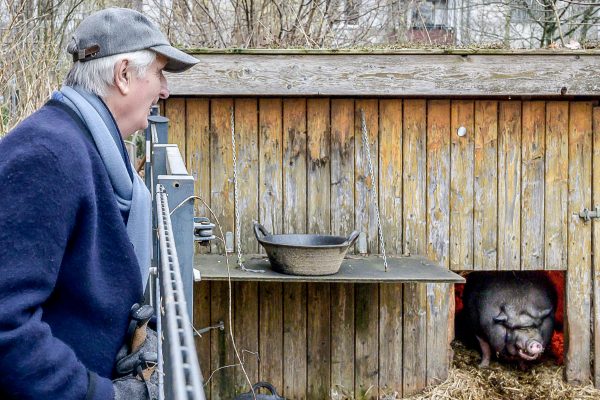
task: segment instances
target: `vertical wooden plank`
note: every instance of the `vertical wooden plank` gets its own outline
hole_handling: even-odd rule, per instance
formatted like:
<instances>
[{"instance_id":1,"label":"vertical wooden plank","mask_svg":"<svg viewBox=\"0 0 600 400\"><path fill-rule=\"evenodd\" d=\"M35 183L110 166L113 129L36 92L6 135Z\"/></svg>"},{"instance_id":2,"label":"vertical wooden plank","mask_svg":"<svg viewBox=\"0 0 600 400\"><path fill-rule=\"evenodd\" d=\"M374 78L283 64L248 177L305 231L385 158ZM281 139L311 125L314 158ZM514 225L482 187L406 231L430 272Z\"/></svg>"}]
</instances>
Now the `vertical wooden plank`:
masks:
<instances>
[{"instance_id":1,"label":"vertical wooden plank","mask_svg":"<svg viewBox=\"0 0 600 400\"><path fill-rule=\"evenodd\" d=\"M404 253L417 254L426 254L427 249L426 230L426 145L427 141L426 132L427 105L425 100L404 100L403 146L403 158L404 214L403 233ZM405 284L403 288L403 379L403 396L407 396L424 388L426 383L426 357L422 357L427 352L426 313L427 301L425 284Z\"/></svg>"},{"instance_id":2,"label":"vertical wooden plank","mask_svg":"<svg viewBox=\"0 0 600 400\"><path fill-rule=\"evenodd\" d=\"M432 100L428 102L427 147L427 213L427 254L429 258L448 268L449 264L449 215L450 179L450 100Z\"/></svg>"},{"instance_id":3,"label":"vertical wooden plank","mask_svg":"<svg viewBox=\"0 0 600 400\"><path fill-rule=\"evenodd\" d=\"M185 141L187 145L187 152L186 164L188 171L195 179L194 186L194 194L202 198L210 206L210 138L209 123L210 119L208 99L186 99L186 134ZM201 201L197 200L194 203L195 207L194 214L197 216L203 216L208 217L212 220L209 212ZM196 251L202 253L207 253L211 246L203 246L197 245Z\"/></svg>"},{"instance_id":4,"label":"vertical wooden plank","mask_svg":"<svg viewBox=\"0 0 600 400\"><path fill-rule=\"evenodd\" d=\"M354 398L354 375L355 359L354 336L354 284L342 283L334 283L330 285L331 297L331 337L335 339L331 341L331 400L345 400Z\"/></svg>"},{"instance_id":5,"label":"vertical wooden plank","mask_svg":"<svg viewBox=\"0 0 600 400\"><path fill-rule=\"evenodd\" d=\"M402 169L402 99L383 99L380 103L379 166L379 198L381 221L387 254L402 254Z\"/></svg>"},{"instance_id":6,"label":"vertical wooden plank","mask_svg":"<svg viewBox=\"0 0 600 400\"><path fill-rule=\"evenodd\" d=\"M363 99L355 101L355 167L354 171L355 181L355 229L366 233L369 253L379 253L377 229L377 224L370 190L378 190L378 182L372 182L369 167L369 163L363 142L362 119L362 112L364 112L375 180L378 179L377 157L378 149L378 101L373 99ZM378 398L378 381L377 377L378 361L378 336L374 334L378 328L378 291L369 284L356 284L355 289L355 305L356 309L355 320L355 393L358 398Z\"/></svg>"},{"instance_id":7,"label":"vertical wooden plank","mask_svg":"<svg viewBox=\"0 0 600 400\"><path fill-rule=\"evenodd\" d=\"M591 224L586 222L577 215L585 208L589 208L591 203L592 107L590 102L571 102L570 107L569 134L569 194L568 267L565 298L567 321L567 341L565 361L565 375L568 382L583 385L588 383L590 378L590 347L591 336L590 332L591 316Z\"/></svg>"},{"instance_id":8,"label":"vertical wooden plank","mask_svg":"<svg viewBox=\"0 0 600 400\"><path fill-rule=\"evenodd\" d=\"M186 99L185 138L188 147L186 163L189 172L194 178L194 194L201 197L205 202L210 203L210 162L209 141L210 137L209 126L209 99L204 99ZM194 282L194 308L193 324L196 330L211 325L211 311L210 281ZM206 382L211 372L211 332L195 338L195 344L199 362L203 377ZM209 216L208 209L199 201L195 201L195 215L202 216ZM207 252L210 246L196 246L196 252ZM205 387L206 394L210 397L210 385Z\"/></svg>"},{"instance_id":9,"label":"vertical wooden plank","mask_svg":"<svg viewBox=\"0 0 600 400\"><path fill-rule=\"evenodd\" d=\"M266 229L275 234L282 232L283 192L282 187L282 99L260 98L259 103L259 150L259 213L260 221Z\"/></svg>"},{"instance_id":10,"label":"vertical wooden plank","mask_svg":"<svg viewBox=\"0 0 600 400\"><path fill-rule=\"evenodd\" d=\"M378 354L378 343L379 335L378 328L379 306L379 293L377 284L355 284L355 396L359 399L378 399L378 369L379 365Z\"/></svg>"},{"instance_id":11,"label":"vertical wooden plank","mask_svg":"<svg viewBox=\"0 0 600 400\"><path fill-rule=\"evenodd\" d=\"M378 179L377 155L378 151L378 104L377 100L369 99L355 101L355 167L354 171L355 183L355 229L366 233L368 245L368 252L375 254L379 252L378 241L377 225L371 191L378 189L378 182L372 182L369 167L369 163L363 141L361 111L364 112L374 175L374 180Z\"/></svg>"},{"instance_id":12,"label":"vertical wooden plank","mask_svg":"<svg viewBox=\"0 0 600 400\"><path fill-rule=\"evenodd\" d=\"M498 160L498 270L520 270L520 246L521 240L520 236L521 186L521 103L517 101L502 101L499 105Z\"/></svg>"},{"instance_id":13,"label":"vertical wooden plank","mask_svg":"<svg viewBox=\"0 0 600 400\"><path fill-rule=\"evenodd\" d=\"M258 300L259 302L258 282L235 282L233 295L234 305L234 329L237 348L239 354L242 359L247 377L244 374L241 367L236 367L235 372L235 379L233 383L237 394L250 390L248 378L252 384L258 381L259 340L258 335L259 313Z\"/></svg>"},{"instance_id":14,"label":"vertical wooden plank","mask_svg":"<svg viewBox=\"0 0 600 400\"><path fill-rule=\"evenodd\" d=\"M380 397L387 398L401 398L402 394L403 362L402 356L403 326L403 285L396 283L380 283L379 332L379 383Z\"/></svg>"},{"instance_id":15,"label":"vertical wooden plank","mask_svg":"<svg viewBox=\"0 0 600 400\"><path fill-rule=\"evenodd\" d=\"M259 193L259 215L261 223L270 231L274 233L281 233L283 228L282 215L283 206L282 175L282 100L275 98L260 98L259 103ZM259 378L270 382L277 388L283 388L283 292L281 283L262 282L259 286L260 295L259 310L260 315L259 334L259 349L261 358L259 364Z\"/></svg>"},{"instance_id":16,"label":"vertical wooden plank","mask_svg":"<svg viewBox=\"0 0 600 400\"><path fill-rule=\"evenodd\" d=\"M283 159L282 163L283 177L283 233L306 233L306 192L307 188L306 181L306 153L307 149L306 134L306 99L300 98L288 98L283 101Z\"/></svg>"},{"instance_id":17,"label":"vertical wooden plank","mask_svg":"<svg viewBox=\"0 0 600 400\"><path fill-rule=\"evenodd\" d=\"M522 188L521 233L521 269L526 270L544 269L544 186L545 164L545 101L525 101L522 107L523 118L522 127Z\"/></svg>"},{"instance_id":18,"label":"vertical wooden plank","mask_svg":"<svg viewBox=\"0 0 600 400\"><path fill-rule=\"evenodd\" d=\"M546 156L544 224L545 228L545 269L567 270L567 247L568 225L567 209L568 203L568 142L569 102L548 102L546 106Z\"/></svg>"},{"instance_id":19,"label":"vertical wooden plank","mask_svg":"<svg viewBox=\"0 0 600 400\"><path fill-rule=\"evenodd\" d=\"M382 226L387 254L402 254L402 179L403 175L402 144L402 100L398 99L380 100L380 148L379 155L380 209ZM379 332L379 396L402 396L402 284L380 284Z\"/></svg>"},{"instance_id":20,"label":"vertical wooden plank","mask_svg":"<svg viewBox=\"0 0 600 400\"><path fill-rule=\"evenodd\" d=\"M473 199L474 141L474 109L472 101L458 100L451 103L451 166L452 170L451 177L450 204L450 267L455 270L473 270L473 241L474 237L473 222ZM461 137L457 133L460 128L466 129L465 135Z\"/></svg>"},{"instance_id":21,"label":"vertical wooden plank","mask_svg":"<svg viewBox=\"0 0 600 400\"><path fill-rule=\"evenodd\" d=\"M258 205L259 160L258 143L258 115L257 100L252 98L237 98L235 102L235 128L236 136L238 199L239 205L241 246L243 254L253 254L258 252L258 243L255 238L252 226L252 221L257 219L259 214Z\"/></svg>"},{"instance_id":22,"label":"vertical wooden plank","mask_svg":"<svg viewBox=\"0 0 600 400\"><path fill-rule=\"evenodd\" d=\"M307 391L307 303L306 284L288 282L283 285L283 385L280 391L285 398L296 399L305 399ZM313 308L311 304L311 311L315 313L324 312Z\"/></svg>"},{"instance_id":23,"label":"vertical wooden plank","mask_svg":"<svg viewBox=\"0 0 600 400\"><path fill-rule=\"evenodd\" d=\"M158 114L164 116L166 116L166 100L160 99L162 100L159 100L157 104L158 104L159 109Z\"/></svg>"},{"instance_id":24,"label":"vertical wooden plank","mask_svg":"<svg viewBox=\"0 0 600 400\"><path fill-rule=\"evenodd\" d=\"M330 284L326 283L309 283L307 288L308 308L309 315L307 332L308 384L306 395L306 399L326 399L330 397L331 385L331 370L330 351L331 347L330 324ZM293 396L289 398L302 398Z\"/></svg>"},{"instance_id":25,"label":"vertical wooden plank","mask_svg":"<svg viewBox=\"0 0 600 400\"><path fill-rule=\"evenodd\" d=\"M354 101L350 99L331 99L331 230L333 235L344 235L354 230ZM349 284L336 283L331 285L331 337L336 339L331 342L331 399L340 400L354 397L354 284Z\"/></svg>"},{"instance_id":26,"label":"vertical wooden plank","mask_svg":"<svg viewBox=\"0 0 600 400\"><path fill-rule=\"evenodd\" d=\"M423 283L410 283L403 285L403 293L404 297L403 310L403 396L408 396L422 390L426 385L427 364L426 359L423 355L427 353L427 318L426 314L427 298L427 285Z\"/></svg>"},{"instance_id":27,"label":"vertical wooden plank","mask_svg":"<svg viewBox=\"0 0 600 400\"><path fill-rule=\"evenodd\" d=\"M432 100L428 102L427 116L427 219L427 256L448 268L449 266L449 205L450 181L450 102L446 100ZM453 324L448 315L451 302L450 285L427 284L427 336L426 355L427 385L434 384L444 379L448 375L450 342L449 327Z\"/></svg>"},{"instance_id":28,"label":"vertical wooden plank","mask_svg":"<svg viewBox=\"0 0 600 400\"><path fill-rule=\"evenodd\" d=\"M333 235L344 235L354 230L354 155L355 151L354 124L354 101L350 99L331 99L331 106L331 178L331 230Z\"/></svg>"},{"instance_id":29,"label":"vertical wooden plank","mask_svg":"<svg viewBox=\"0 0 600 400\"><path fill-rule=\"evenodd\" d=\"M267 381L274 385L277 389L284 387L283 378L283 361L284 357L283 338L283 297L282 284L277 282L261 282L259 285L259 352L260 356L259 365L259 379L262 381Z\"/></svg>"},{"instance_id":30,"label":"vertical wooden plank","mask_svg":"<svg viewBox=\"0 0 600 400\"><path fill-rule=\"evenodd\" d=\"M404 197L403 230L404 244L403 253L408 254L426 254L426 181L426 100L404 100L403 142L403 177Z\"/></svg>"},{"instance_id":31,"label":"vertical wooden plank","mask_svg":"<svg viewBox=\"0 0 600 400\"><path fill-rule=\"evenodd\" d=\"M186 158L186 135L185 130L186 124L185 120L186 112L186 104L184 98L173 98L166 100L166 112L165 116L169 119L168 128L168 142L172 144L177 144L184 161Z\"/></svg>"},{"instance_id":32,"label":"vertical wooden plank","mask_svg":"<svg viewBox=\"0 0 600 400\"><path fill-rule=\"evenodd\" d=\"M300 98L289 98L283 100L283 158L282 162L283 176L283 233L306 233L307 206L306 188L306 154L307 150L306 133L306 99ZM305 398L307 381L307 347L306 338L307 332L306 309L306 283L284 283L283 288L284 303L283 336L283 392L284 396L291 398Z\"/></svg>"},{"instance_id":33,"label":"vertical wooden plank","mask_svg":"<svg viewBox=\"0 0 600 400\"><path fill-rule=\"evenodd\" d=\"M592 223L592 254L594 254L593 261L593 276L594 296L593 300L594 308L594 313L593 317L594 325L593 329L594 331L594 384L596 388L600 388L600 221L596 218ZM595 207L600 207L600 107L594 107L593 112L593 137L592 144L593 148L592 171L592 188L593 192L592 203Z\"/></svg>"},{"instance_id":34,"label":"vertical wooden plank","mask_svg":"<svg viewBox=\"0 0 600 400\"><path fill-rule=\"evenodd\" d=\"M331 232L331 182L330 143L331 139L330 128L330 104L327 98L307 99L307 145L308 149L307 156L307 210L308 220L307 233L327 234ZM351 230L341 234L343 235L350 234Z\"/></svg>"},{"instance_id":35,"label":"vertical wooden plank","mask_svg":"<svg viewBox=\"0 0 600 400\"><path fill-rule=\"evenodd\" d=\"M307 163L307 198L308 220L307 232L311 233L326 234L330 232L330 219L331 211L330 206L330 116L329 99L307 99L307 138L308 142ZM315 284L308 284L307 291L309 316L307 331L307 364L308 382L306 397L310 399L324 399L330 397L331 389L331 357L330 284Z\"/></svg>"},{"instance_id":36,"label":"vertical wooden plank","mask_svg":"<svg viewBox=\"0 0 600 400\"><path fill-rule=\"evenodd\" d=\"M427 352L426 356L427 366L427 376L426 385L435 385L444 381L448 376L451 359L451 350L450 345L453 339L450 335L451 329L449 329L449 325L453 324L454 317L450 317L450 306L454 300L453 297L453 285L444 283L430 283L425 285L427 294L427 322L426 326L427 338Z\"/></svg>"},{"instance_id":37,"label":"vertical wooden plank","mask_svg":"<svg viewBox=\"0 0 600 400\"><path fill-rule=\"evenodd\" d=\"M224 320L225 326L224 332L218 329L211 330L211 370L213 373L210 383L211 393L211 399L230 399L234 397L235 393L235 387L232 383L235 378L235 369L239 367L232 367L236 362L229 331L234 328L229 323L229 293L228 282L211 282L211 325L215 325Z\"/></svg>"},{"instance_id":38,"label":"vertical wooden plank","mask_svg":"<svg viewBox=\"0 0 600 400\"><path fill-rule=\"evenodd\" d=\"M211 173L211 207L222 228L223 232L234 232L234 219L233 180L233 160L231 134L231 112L233 105L233 99L211 99L211 111L210 147L211 163L210 167ZM213 252L224 253L224 245L222 241L211 241L211 248Z\"/></svg>"},{"instance_id":39,"label":"vertical wooden plank","mask_svg":"<svg viewBox=\"0 0 600 400\"><path fill-rule=\"evenodd\" d=\"M498 204L497 191L498 180L497 155L498 104L494 101L475 101L474 183L474 270L497 270L497 228L498 218L497 208Z\"/></svg>"},{"instance_id":40,"label":"vertical wooden plank","mask_svg":"<svg viewBox=\"0 0 600 400\"><path fill-rule=\"evenodd\" d=\"M194 292L193 325L197 331L204 327L210 326L211 322L210 313L211 308L210 304L210 282L206 281L194 283ZM205 382L208 378L211 372L210 353L211 347L210 336L210 332L203 335L194 337L197 355L199 362L200 368ZM206 391L210 391L210 387L205 387ZM207 392L207 397L211 394Z\"/></svg>"}]
</instances>

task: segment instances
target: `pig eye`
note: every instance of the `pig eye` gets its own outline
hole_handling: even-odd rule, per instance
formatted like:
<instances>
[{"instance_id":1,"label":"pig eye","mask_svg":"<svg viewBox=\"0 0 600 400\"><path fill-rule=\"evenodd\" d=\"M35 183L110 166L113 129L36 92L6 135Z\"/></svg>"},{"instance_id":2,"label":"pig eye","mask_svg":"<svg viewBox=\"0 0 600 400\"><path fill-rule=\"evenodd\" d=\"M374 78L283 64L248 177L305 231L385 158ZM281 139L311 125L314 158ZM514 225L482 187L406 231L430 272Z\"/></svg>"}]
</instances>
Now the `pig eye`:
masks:
<instances>
[{"instance_id":1,"label":"pig eye","mask_svg":"<svg viewBox=\"0 0 600 400\"><path fill-rule=\"evenodd\" d=\"M501 324L505 323L508 319L506 315L503 313L502 313L492 319L496 323Z\"/></svg>"}]
</instances>

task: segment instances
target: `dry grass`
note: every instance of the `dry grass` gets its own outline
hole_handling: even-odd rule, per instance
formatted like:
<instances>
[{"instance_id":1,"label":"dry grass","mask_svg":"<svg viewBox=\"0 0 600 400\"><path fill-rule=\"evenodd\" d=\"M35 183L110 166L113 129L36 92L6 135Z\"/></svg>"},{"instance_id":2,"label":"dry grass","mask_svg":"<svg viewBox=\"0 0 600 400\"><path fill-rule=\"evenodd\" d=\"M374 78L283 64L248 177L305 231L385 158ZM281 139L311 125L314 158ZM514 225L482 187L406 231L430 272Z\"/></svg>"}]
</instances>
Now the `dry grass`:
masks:
<instances>
[{"instance_id":1,"label":"dry grass","mask_svg":"<svg viewBox=\"0 0 600 400\"><path fill-rule=\"evenodd\" d=\"M453 346L454 352L454 361L447 380L434 387L427 388L423 393L407 398L413 400L429 399L436 400L552 400L571 400L600 399L600 390L594 388L591 384L581 387L575 387L564 382L563 375L563 367L556 365L553 360L548 360L534 366L529 371L520 371L516 365L502 364L498 362L492 361L489 369L481 369L477 366L480 360L478 352L465 348L460 342L455 342Z\"/></svg>"}]
</instances>

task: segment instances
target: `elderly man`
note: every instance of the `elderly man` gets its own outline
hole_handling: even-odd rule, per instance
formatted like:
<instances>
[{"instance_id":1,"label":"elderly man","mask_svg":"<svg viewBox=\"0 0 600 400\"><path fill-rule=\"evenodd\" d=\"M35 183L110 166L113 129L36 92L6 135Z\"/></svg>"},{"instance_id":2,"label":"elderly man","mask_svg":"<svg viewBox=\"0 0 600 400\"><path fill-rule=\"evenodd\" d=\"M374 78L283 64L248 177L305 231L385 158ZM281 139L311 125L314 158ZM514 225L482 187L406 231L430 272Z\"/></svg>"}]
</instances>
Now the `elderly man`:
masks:
<instances>
[{"instance_id":1,"label":"elderly man","mask_svg":"<svg viewBox=\"0 0 600 400\"><path fill-rule=\"evenodd\" d=\"M44 106L21 123L0 142L0 399L95 399L100 400L148 398L153 391L134 374L119 378L114 363L123 359L131 306L142 299L148 275L150 252L150 195L130 164L122 138L146 127L150 106L169 95L163 71L181 72L195 65L196 59L170 46L164 35L143 15L133 10L113 8L94 13L81 22L67 48L75 61L62 87Z\"/></svg>"}]
</instances>

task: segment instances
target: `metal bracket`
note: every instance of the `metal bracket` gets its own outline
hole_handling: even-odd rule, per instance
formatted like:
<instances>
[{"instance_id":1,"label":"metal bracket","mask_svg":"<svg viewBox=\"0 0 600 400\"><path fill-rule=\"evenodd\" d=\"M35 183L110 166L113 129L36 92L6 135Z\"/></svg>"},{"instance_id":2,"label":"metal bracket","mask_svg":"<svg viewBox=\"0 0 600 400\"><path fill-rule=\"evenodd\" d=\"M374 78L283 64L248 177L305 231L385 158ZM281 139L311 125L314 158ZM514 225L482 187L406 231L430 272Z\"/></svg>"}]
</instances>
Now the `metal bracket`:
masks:
<instances>
[{"instance_id":1,"label":"metal bracket","mask_svg":"<svg viewBox=\"0 0 600 400\"><path fill-rule=\"evenodd\" d=\"M600 206L596 205L595 209L591 210L589 210L585 208L579 213L579 217L583 219L586 223L587 222L594 218L600 218Z\"/></svg>"},{"instance_id":2,"label":"metal bracket","mask_svg":"<svg viewBox=\"0 0 600 400\"><path fill-rule=\"evenodd\" d=\"M199 242L200 246L201 245L207 246L211 240L215 239L213 232L213 228L215 228L215 224L211 223L208 218L204 217L194 217L194 241Z\"/></svg>"},{"instance_id":3,"label":"metal bracket","mask_svg":"<svg viewBox=\"0 0 600 400\"><path fill-rule=\"evenodd\" d=\"M199 336L210 331L210 330L217 329L224 331L224 323L223 321L219 321L217 325L207 327L199 329L195 329L194 336Z\"/></svg>"},{"instance_id":4,"label":"metal bracket","mask_svg":"<svg viewBox=\"0 0 600 400\"><path fill-rule=\"evenodd\" d=\"M225 251L229 253L233 253L234 249L234 236L233 232L227 231L225 234Z\"/></svg>"}]
</instances>

